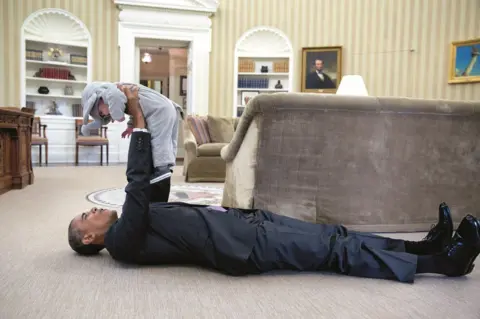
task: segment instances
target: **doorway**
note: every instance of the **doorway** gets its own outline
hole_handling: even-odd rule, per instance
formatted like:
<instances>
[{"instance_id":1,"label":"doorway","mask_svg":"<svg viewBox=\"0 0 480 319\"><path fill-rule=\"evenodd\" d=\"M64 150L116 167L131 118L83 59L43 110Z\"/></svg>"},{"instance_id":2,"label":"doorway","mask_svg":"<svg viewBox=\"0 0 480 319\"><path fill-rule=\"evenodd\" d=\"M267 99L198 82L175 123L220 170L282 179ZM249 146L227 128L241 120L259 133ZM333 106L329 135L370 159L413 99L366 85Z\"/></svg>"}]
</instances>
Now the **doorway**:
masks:
<instances>
[{"instance_id":1,"label":"doorway","mask_svg":"<svg viewBox=\"0 0 480 319\"><path fill-rule=\"evenodd\" d=\"M188 113L187 107L188 91L188 42L148 39L136 39L136 54L138 83L146 86L162 94L182 107L184 114ZM177 158L184 159L183 134L183 120L179 125L178 147Z\"/></svg>"}]
</instances>

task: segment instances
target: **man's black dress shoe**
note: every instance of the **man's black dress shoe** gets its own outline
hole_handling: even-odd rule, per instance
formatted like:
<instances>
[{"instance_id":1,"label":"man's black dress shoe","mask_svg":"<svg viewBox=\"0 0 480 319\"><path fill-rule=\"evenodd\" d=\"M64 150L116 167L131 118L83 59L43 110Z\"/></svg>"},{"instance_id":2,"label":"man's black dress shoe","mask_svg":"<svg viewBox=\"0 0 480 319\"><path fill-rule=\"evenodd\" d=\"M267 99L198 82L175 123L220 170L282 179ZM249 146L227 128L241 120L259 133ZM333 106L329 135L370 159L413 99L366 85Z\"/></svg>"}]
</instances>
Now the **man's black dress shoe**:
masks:
<instances>
[{"instance_id":1,"label":"man's black dress shoe","mask_svg":"<svg viewBox=\"0 0 480 319\"><path fill-rule=\"evenodd\" d=\"M438 222L429 232L423 241L429 242L432 249L432 253L442 252L446 246L450 243L452 237L453 231L453 224L452 219L449 208L445 202L442 202L439 206L439 217Z\"/></svg>"},{"instance_id":2,"label":"man's black dress shoe","mask_svg":"<svg viewBox=\"0 0 480 319\"><path fill-rule=\"evenodd\" d=\"M445 262L445 269L444 274L452 277L465 275L473 271L475 258L480 254L480 221L471 215L467 215L461 222L451 242L440 256L441 260Z\"/></svg>"}]
</instances>

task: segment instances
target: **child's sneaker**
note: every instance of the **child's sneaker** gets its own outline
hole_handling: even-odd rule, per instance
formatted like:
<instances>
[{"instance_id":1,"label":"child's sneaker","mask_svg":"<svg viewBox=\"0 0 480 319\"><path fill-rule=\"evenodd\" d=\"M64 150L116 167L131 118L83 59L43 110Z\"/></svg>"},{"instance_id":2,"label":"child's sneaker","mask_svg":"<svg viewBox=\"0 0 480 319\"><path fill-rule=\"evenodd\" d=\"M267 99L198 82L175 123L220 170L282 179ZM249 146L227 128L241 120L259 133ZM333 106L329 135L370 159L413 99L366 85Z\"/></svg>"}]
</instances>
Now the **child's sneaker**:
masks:
<instances>
[{"instance_id":1,"label":"child's sneaker","mask_svg":"<svg viewBox=\"0 0 480 319\"><path fill-rule=\"evenodd\" d=\"M172 172L169 168L163 167L156 167L153 172L151 176L150 184L153 184L171 177L172 173Z\"/></svg>"}]
</instances>

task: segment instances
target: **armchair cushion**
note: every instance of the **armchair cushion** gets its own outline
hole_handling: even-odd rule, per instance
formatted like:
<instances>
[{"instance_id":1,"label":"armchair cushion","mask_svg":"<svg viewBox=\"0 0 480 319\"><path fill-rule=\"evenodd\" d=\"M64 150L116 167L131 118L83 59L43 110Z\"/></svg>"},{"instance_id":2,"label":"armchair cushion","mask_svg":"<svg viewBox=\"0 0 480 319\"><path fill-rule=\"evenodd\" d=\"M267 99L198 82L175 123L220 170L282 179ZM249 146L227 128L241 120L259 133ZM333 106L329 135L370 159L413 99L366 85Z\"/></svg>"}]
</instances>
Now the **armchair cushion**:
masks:
<instances>
[{"instance_id":1,"label":"armchair cushion","mask_svg":"<svg viewBox=\"0 0 480 319\"><path fill-rule=\"evenodd\" d=\"M197 151L197 155L201 157L216 156L220 157L221 150L223 147L227 145L227 143L206 143L208 144L203 144L198 147Z\"/></svg>"},{"instance_id":2,"label":"armchair cushion","mask_svg":"<svg viewBox=\"0 0 480 319\"><path fill-rule=\"evenodd\" d=\"M107 138L105 138L98 136L78 136L76 140L77 144L82 145L94 146L97 145L107 145L109 142Z\"/></svg>"},{"instance_id":3,"label":"armchair cushion","mask_svg":"<svg viewBox=\"0 0 480 319\"><path fill-rule=\"evenodd\" d=\"M39 135L40 134L32 134L32 145L37 145L44 144L48 143L48 139Z\"/></svg>"},{"instance_id":4,"label":"armchair cushion","mask_svg":"<svg viewBox=\"0 0 480 319\"><path fill-rule=\"evenodd\" d=\"M198 145L206 144L207 143L211 143L211 139L209 133L207 122L206 118L202 117L194 116L188 116L187 121L188 125L192 133L193 134Z\"/></svg>"},{"instance_id":5,"label":"armchair cushion","mask_svg":"<svg viewBox=\"0 0 480 319\"><path fill-rule=\"evenodd\" d=\"M207 116L207 120L209 135L210 133L211 142L216 143L228 143L232 140L234 133L234 120L231 118Z\"/></svg>"}]
</instances>

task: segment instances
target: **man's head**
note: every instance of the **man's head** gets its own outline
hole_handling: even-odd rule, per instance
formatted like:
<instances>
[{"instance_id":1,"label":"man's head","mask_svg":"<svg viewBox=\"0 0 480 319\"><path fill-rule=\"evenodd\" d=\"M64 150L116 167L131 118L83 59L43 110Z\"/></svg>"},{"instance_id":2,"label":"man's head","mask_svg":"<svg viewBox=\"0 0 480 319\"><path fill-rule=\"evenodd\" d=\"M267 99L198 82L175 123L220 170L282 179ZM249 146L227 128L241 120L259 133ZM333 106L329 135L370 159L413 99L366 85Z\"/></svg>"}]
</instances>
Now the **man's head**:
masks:
<instances>
[{"instance_id":1,"label":"man's head","mask_svg":"<svg viewBox=\"0 0 480 319\"><path fill-rule=\"evenodd\" d=\"M322 71L323 69L323 60L319 59L316 59L315 62L315 69L318 71Z\"/></svg>"},{"instance_id":2,"label":"man's head","mask_svg":"<svg viewBox=\"0 0 480 319\"><path fill-rule=\"evenodd\" d=\"M71 248L78 253L84 255L92 255L97 253L104 248L104 239L106 233L110 227L118 218L117 212L113 210L93 208L87 212L82 213L73 218L68 227L68 239Z\"/></svg>"}]
</instances>

